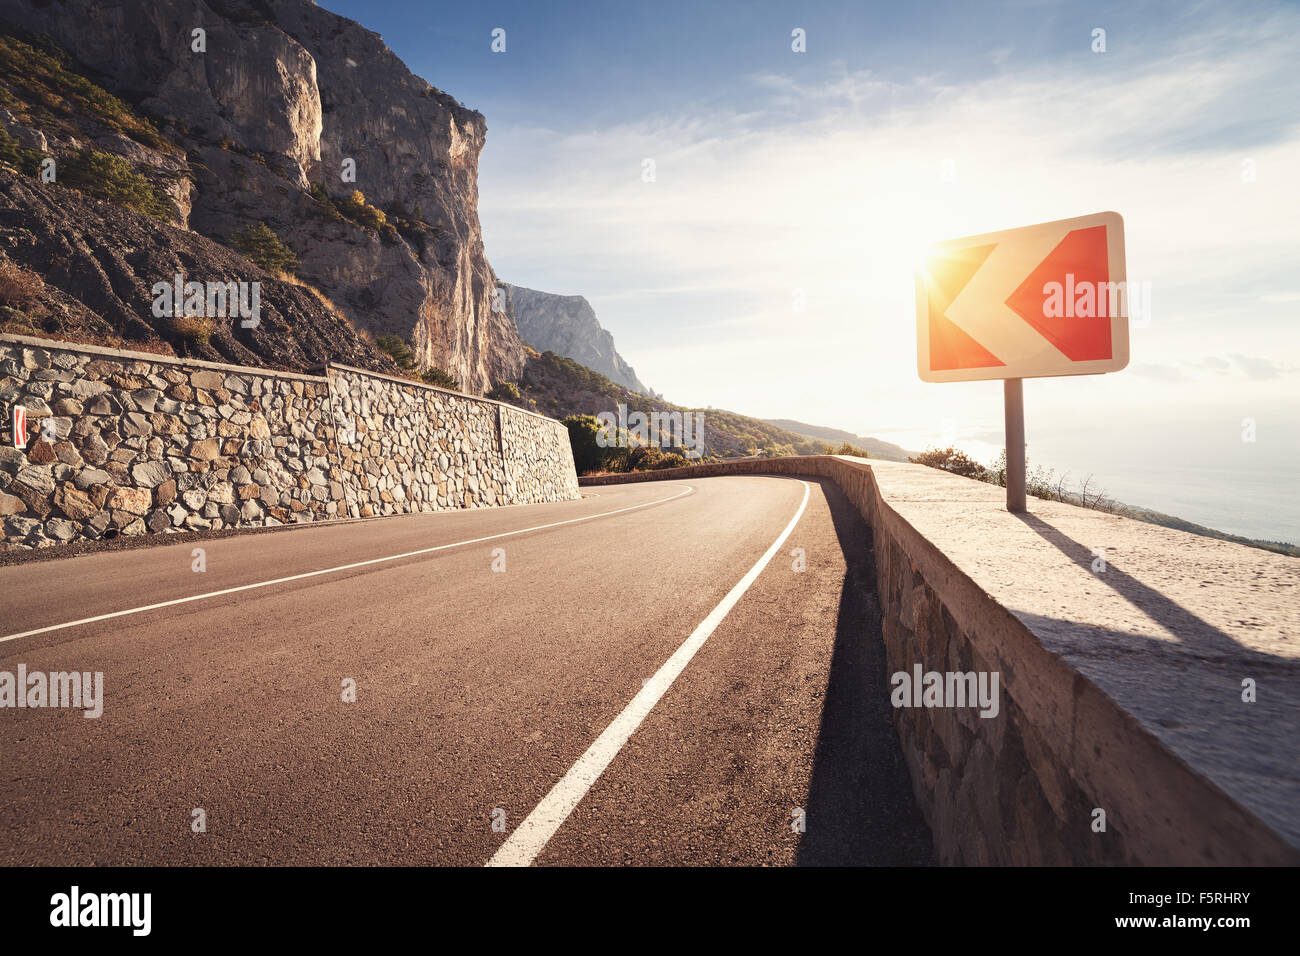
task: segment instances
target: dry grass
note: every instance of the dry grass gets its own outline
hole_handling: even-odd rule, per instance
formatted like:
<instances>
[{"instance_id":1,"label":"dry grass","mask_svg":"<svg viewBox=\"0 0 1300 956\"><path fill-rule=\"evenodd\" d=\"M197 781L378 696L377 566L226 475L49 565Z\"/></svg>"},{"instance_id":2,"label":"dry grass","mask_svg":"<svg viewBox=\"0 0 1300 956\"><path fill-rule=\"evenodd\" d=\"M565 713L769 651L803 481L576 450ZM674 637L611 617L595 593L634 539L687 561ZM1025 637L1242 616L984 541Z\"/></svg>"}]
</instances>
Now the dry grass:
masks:
<instances>
[{"instance_id":1,"label":"dry grass","mask_svg":"<svg viewBox=\"0 0 1300 956\"><path fill-rule=\"evenodd\" d=\"M278 280L303 289L315 297L324 308L346 324L352 326L351 321L334 302L319 289L310 283L293 274L272 270L271 274ZM365 333L361 333L364 337Z\"/></svg>"},{"instance_id":2,"label":"dry grass","mask_svg":"<svg viewBox=\"0 0 1300 956\"><path fill-rule=\"evenodd\" d=\"M0 306L8 306L22 310L27 308L44 291L44 283L40 276L6 258L0 261Z\"/></svg>"},{"instance_id":3,"label":"dry grass","mask_svg":"<svg viewBox=\"0 0 1300 956\"><path fill-rule=\"evenodd\" d=\"M204 344L208 343L215 328L215 322L209 318L194 316L176 316L171 319L169 324L172 331L189 343Z\"/></svg>"}]
</instances>

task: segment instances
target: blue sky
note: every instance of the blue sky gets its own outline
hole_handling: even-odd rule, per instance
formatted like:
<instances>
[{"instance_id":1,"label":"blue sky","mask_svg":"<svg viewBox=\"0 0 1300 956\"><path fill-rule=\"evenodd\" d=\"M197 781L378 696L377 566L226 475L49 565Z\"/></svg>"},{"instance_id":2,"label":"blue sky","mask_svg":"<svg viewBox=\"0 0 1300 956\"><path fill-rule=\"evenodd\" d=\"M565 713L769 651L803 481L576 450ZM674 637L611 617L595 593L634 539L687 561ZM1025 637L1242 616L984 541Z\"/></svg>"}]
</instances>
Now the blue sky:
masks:
<instances>
[{"instance_id":1,"label":"blue sky","mask_svg":"<svg viewBox=\"0 0 1300 956\"><path fill-rule=\"evenodd\" d=\"M326 0L324 5L378 32L414 71L488 117L488 143L481 160L480 209L489 259L505 281L586 297L642 379L674 401L837 426L919 447L952 440L985 458L1001 446L1001 390L996 383L925 385L915 375L911 266L915 250L931 241L1115 208L1126 217L1129 279L1153 283L1150 326L1132 331L1132 365L1116 375L1033 381L1026 386L1030 457L1072 472L1098 471L1115 493L1148 494L1139 477L1157 462L1194 462L1207 454L1276 490L1287 526L1300 538L1300 515L1289 491L1300 468L1300 74L1295 63L1300 11L1295 3L774 3L432 3ZM1245 448L1239 435L1246 417L1257 422L1258 441ZM506 53L491 53L491 30L506 29ZM806 30L807 52L790 50L795 27ZM1095 28L1106 30L1106 52L1092 50ZM645 159L656 162L653 183L641 177Z\"/></svg>"}]
</instances>

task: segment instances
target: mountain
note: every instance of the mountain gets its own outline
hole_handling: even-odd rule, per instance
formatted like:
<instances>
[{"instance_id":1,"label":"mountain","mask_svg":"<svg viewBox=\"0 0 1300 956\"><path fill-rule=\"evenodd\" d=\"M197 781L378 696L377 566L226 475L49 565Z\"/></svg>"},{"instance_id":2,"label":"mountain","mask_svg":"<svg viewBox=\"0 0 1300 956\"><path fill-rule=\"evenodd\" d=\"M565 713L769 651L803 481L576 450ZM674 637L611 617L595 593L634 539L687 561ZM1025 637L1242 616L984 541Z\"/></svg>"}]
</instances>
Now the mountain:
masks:
<instances>
[{"instance_id":1,"label":"mountain","mask_svg":"<svg viewBox=\"0 0 1300 956\"><path fill-rule=\"evenodd\" d=\"M0 120L18 146L54 156L61 170L110 168L146 181L136 194L138 210L228 246L261 221L297 258L292 277L317 289L347 321L370 337L395 335L412 347L421 367L441 366L474 392L519 376L524 364L523 346L508 314L491 309L496 278L484 252L477 210L477 165L486 135L485 119L410 72L377 35L306 0L58 0L6 0L3 14L12 24L0 70ZM80 177L91 192L104 176ZM238 278L204 274L199 280Z\"/></svg>"},{"instance_id":2,"label":"mountain","mask_svg":"<svg viewBox=\"0 0 1300 956\"><path fill-rule=\"evenodd\" d=\"M596 415L602 412L616 413L620 402L631 411L652 412L696 412L702 417L703 458L729 458L756 455L772 456L823 453L829 450L824 442L795 434L758 419L719 409L691 409L635 392L569 358L550 351L530 353L518 385L518 395L501 395L503 399L524 408L559 418L574 415Z\"/></svg>"},{"instance_id":3,"label":"mountain","mask_svg":"<svg viewBox=\"0 0 1300 956\"><path fill-rule=\"evenodd\" d=\"M600 326L593 308L584 297L559 295L503 283L514 319L523 340L540 352L551 351L574 360L584 366L633 391L649 396L654 393L640 381L634 370L615 349L612 335Z\"/></svg>"},{"instance_id":4,"label":"mountain","mask_svg":"<svg viewBox=\"0 0 1300 956\"><path fill-rule=\"evenodd\" d=\"M833 443L845 442L868 451L872 457L884 460L905 462L916 452L909 452L895 444L837 429L814 425L787 419L767 419L767 423L801 436Z\"/></svg>"}]
</instances>

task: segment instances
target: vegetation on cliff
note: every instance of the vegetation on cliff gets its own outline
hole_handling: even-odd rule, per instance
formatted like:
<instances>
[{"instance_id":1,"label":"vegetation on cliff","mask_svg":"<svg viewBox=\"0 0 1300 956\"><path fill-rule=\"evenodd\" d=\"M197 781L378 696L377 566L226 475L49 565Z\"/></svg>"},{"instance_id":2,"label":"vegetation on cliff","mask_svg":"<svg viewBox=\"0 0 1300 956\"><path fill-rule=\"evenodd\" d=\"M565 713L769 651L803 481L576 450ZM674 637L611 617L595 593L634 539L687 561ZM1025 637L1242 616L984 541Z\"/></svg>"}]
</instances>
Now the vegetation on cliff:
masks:
<instances>
[{"instance_id":1,"label":"vegetation on cliff","mask_svg":"<svg viewBox=\"0 0 1300 956\"><path fill-rule=\"evenodd\" d=\"M297 266L297 257L264 222L259 222L233 234L232 245L259 266L271 272L290 274L294 272Z\"/></svg>"}]
</instances>

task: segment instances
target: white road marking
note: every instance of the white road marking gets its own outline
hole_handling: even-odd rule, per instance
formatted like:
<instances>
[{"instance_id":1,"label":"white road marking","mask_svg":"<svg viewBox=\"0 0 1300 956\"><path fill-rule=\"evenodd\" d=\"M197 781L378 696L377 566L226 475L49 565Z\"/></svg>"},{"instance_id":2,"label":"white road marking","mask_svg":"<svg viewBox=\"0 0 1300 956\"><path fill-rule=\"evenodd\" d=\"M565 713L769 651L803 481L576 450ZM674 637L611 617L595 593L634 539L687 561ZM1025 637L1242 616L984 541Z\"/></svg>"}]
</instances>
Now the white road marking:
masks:
<instances>
[{"instance_id":1,"label":"white road marking","mask_svg":"<svg viewBox=\"0 0 1300 956\"><path fill-rule=\"evenodd\" d=\"M58 630L245 591L422 555L458 547L614 515L674 500L692 492L693 486L687 486L684 491L669 497L594 515L590 515L417 550L368 560L190 596L48 626L0 637L0 643Z\"/></svg>"},{"instance_id":2,"label":"white road marking","mask_svg":"<svg viewBox=\"0 0 1300 956\"><path fill-rule=\"evenodd\" d=\"M757 562L727 594L656 673L644 683L641 690L507 839L488 862L488 866L528 866L569 816L696 653L753 583L786 541L803 514L809 499L810 486L801 480L804 491L803 498L795 514L783 531Z\"/></svg>"}]
</instances>

